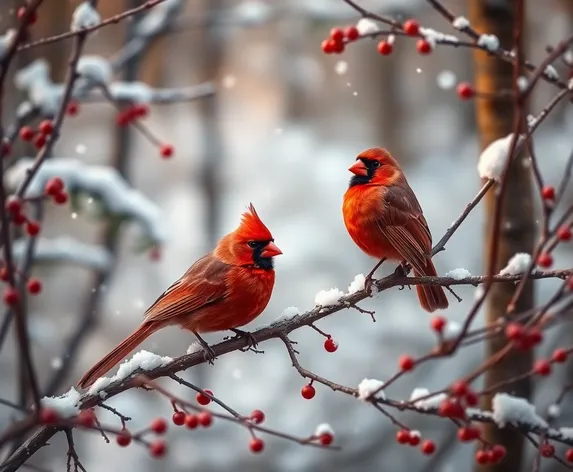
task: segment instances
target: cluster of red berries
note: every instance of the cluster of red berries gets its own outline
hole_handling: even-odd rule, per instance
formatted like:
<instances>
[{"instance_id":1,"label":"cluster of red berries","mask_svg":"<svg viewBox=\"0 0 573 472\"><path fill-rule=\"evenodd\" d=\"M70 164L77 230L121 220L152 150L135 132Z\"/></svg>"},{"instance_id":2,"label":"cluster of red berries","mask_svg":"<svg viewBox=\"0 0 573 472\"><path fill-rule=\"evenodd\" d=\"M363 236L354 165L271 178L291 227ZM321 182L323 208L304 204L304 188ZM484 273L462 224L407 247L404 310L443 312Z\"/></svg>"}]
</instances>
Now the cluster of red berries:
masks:
<instances>
[{"instance_id":1,"label":"cluster of red berries","mask_svg":"<svg viewBox=\"0 0 573 472\"><path fill-rule=\"evenodd\" d=\"M178 426L182 426L184 425L189 429L193 429L199 426L206 427L204 428L210 427L213 422L213 414L209 411L205 410L200 412L197 414L189 414L182 411L177 411L173 414L172 419L173 423Z\"/></svg>"},{"instance_id":2,"label":"cluster of red berries","mask_svg":"<svg viewBox=\"0 0 573 472\"><path fill-rule=\"evenodd\" d=\"M149 115L149 107L145 104L135 104L124 108L118 112L116 119L117 125L122 127L126 126L139 119L144 118Z\"/></svg>"},{"instance_id":3,"label":"cluster of red berries","mask_svg":"<svg viewBox=\"0 0 573 472\"><path fill-rule=\"evenodd\" d=\"M501 445L497 444L486 450L480 450L476 451L475 455L475 459L478 464L493 464L501 462L506 455L507 452L505 447Z\"/></svg>"},{"instance_id":4,"label":"cluster of red berries","mask_svg":"<svg viewBox=\"0 0 573 472\"><path fill-rule=\"evenodd\" d=\"M354 41L359 38L360 34L356 26L350 26L343 29L336 27L331 29L329 37L321 42L321 50L326 54L339 54L343 52L345 47L345 43Z\"/></svg>"},{"instance_id":5,"label":"cluster of red berries","mask_svg":"<svg viewBox=\"0 0 573 472\"><path fill-rule=\"evenodd\" d=\"M533 327L527 328L523 325L517 322L509 322L505 328L505 336L510 340L514 341L517 348L526 351L541 343L543 339L543 332L537 327Z\"/></svg>"},{"instance_id":6,"label":"cluster of red berries","mask_svg":"<svg viewBox=\"0 0 573 472\"><path fill-rule=\"evenodd\" d=\"M539 359L534 363L533 370L534 373L541 376L547 376L551 374L552 369L551 365L554 363L564 363L567 359L569 353L570 352L562 348L558 348L553 351L552 355L551 360Z\"/></svg>"},{"instance_id":7,"label":"cluster of red berries","mask_svg":"<svg viewBox=\"0 0 573 472\"><path fill-rule=\"evenodd\" d=\"M6 210L10 216L12 221L15 225L20 226L25 224L25 230L28 235L33 237L39 234L41 228L39 222L28 219L23 210L22 200L15 196L10 196L6 199L5 206Z\"/></svg>"},{"instance_id":8,"label":"cluster of red berries","mask_svg":"<svg viewBox=\"0 0 573 472\"><path fill-rule=\"evenodd\" d=\"M69 196L65 189L64 183L62 179L58 177L51 177L46 183L44 189L45 195L51 197L53 201L57 204L64 204L68 202Z\"/></svg>"},{"instance_id":9,"label":"cluster of red berries","mask_svg":"<svg viewBox=\"0 0 573 472\"><path fill-rule=\"evenodd\" d=\"M41 149L46 143L48 137L52 134L54 130L54 126L52 120L43 120L40 124L37 130L35 130L29 126L22 126L19 132L19 136L22 141L28 142L32 142L37 149Z\"/></svg>"},{"instance_id":10,"label":"cluster of red berries","mask_svg":"<svg viewBox=\"0 0 573 472\"><path fill-rule=\"evenodd\" d=\"M405 445L416 446L420 445L421 439L419 432L405 429L400 429L396 434L396 441L400 444ZM429 455L433 454L436 449L435 443L431 440L424 440L420 447L423 454Z\"/></svg>"},{"instance_id":11,"label":"cluster of red berries","mask_svg":"<svg viewBox=\"0 0 573 472\"><path fill-rule=\"evenodd\" d=\"M471 389L469 385L464 380L460 380L453 383L449 390L450 390L450 396L439 403L438 414L444 417L459 419L464 419L466 416L465 407L473 407L477 405L479 400L477 393Z\"/></svg>"},{"instance_id":12,"label":"cluster of red berries","mask_svg":"<svg viewBox=\"0 0 573 472\"><path fill-rule=\"evenodd\" d=\"M329 335L325 341L324 342L324 348L327 352L331 353L335 352L338 348L338 343Z\"/></svg>"}]
</instances>

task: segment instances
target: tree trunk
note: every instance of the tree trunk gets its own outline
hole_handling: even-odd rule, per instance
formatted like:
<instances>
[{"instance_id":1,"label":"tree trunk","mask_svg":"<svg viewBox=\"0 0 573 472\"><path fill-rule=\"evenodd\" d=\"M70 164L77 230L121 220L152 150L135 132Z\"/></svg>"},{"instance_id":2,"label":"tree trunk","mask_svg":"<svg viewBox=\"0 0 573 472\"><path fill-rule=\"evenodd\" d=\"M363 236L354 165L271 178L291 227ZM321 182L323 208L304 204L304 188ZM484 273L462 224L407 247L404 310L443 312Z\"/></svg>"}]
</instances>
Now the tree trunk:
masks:
<instances>
[{"instance_id":1,"label":"tree trunk","mask_svg":"<svg viewBox=\"0 0 573 472\"><path fill-rule=\"evenodd\" d=\"M516 252L531 252L534 244L535 227L530 167L526 164L527 156L523 153L512 162L507 181L506 199L502 209L501 230L499 236L499 248L494 273L499 272ZM485 31L498 37L502 46L508 49L514 47L512 34L515 24L516 5L520 0L493 1L489 0L472 0L470 11L472 25L478 31ZM515 109L506 99L492 98L476 100L476 116L482 150L493 141L512 133ZM508 454L503 462L494 465L476 466L477 472L521 471L524 446L523 436L510 428L500 429L496 426L487 424L483 430L484 439L492 443L505 445ZM513 88L513 66L490 56L481 51L476 51L474 56L476 75L476 89L482 92L493 93L500 90ZM485 388L530 370L532 361L532 352L513 351L501 362L487 371L484 377ZM492 323L505 315L507 306L514 292L515 284L493 284L487 306L487 322ZM485 231L485 260L487 264L492 247L496 242L492 240L492 227L496 203L496 192L494 188L485 197L486 224ZM511 394L529 399L531 392L531 384L529 378L511 384ZM533 307L532 286L529 282L516 306L516 313ZM487 358L507 344L504 338L496 338L488 342L486 349ZM482 408L491 409L492 394L483 398Z\"/></svg>"}]
</instances>

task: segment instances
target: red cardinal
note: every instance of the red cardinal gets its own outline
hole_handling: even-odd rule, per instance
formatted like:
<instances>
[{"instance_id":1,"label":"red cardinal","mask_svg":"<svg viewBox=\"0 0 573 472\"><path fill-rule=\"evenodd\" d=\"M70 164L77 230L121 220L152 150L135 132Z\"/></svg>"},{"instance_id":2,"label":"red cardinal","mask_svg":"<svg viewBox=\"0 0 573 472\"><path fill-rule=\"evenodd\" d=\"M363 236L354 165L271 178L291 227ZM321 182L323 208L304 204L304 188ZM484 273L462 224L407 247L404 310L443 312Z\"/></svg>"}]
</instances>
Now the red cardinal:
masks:
<instances>
[{"instance_id":1,"label":"red cardinal","mask_svg":"<svg viewBox=\"0 0 573 472\"><path fill-rule=\"evenodd\" d=\"M87 372L78 383L80 387L87 387L117 364L154 332L166 326L177 325L192 332L198 339L210 361L214 360L214 352L198 333L230 330L245 337L251 334L236 328L247 324L261 314L270 300L275 280L273 257L283 253L274 243L274 239L267 227L262 223L252 204L243 215L239 228L221 239L213 252L202 257L189 268L185 274L165 291L145 313L145 317L140 327Z\"/></svg>"},{"instance_id":2,"label":"red cardinal","mask_svg":"<svg viewBox=\"0 0 573 472\"><path fill-rule=\"evenodd\" d=\"M378 259L386 259L406 262L412 266L415 276L437 276L436 270L431 260L432 241L430 231L416 196L407 181L398 163L384 148L371 148L359 154L355 162L349 169L354 175L344 196L343 207L344 222L351 237L363 252ZM421 307L430 312L448 307L448 301L441 286L418 285L416 288Z\"/></svg>"}]
</instances>

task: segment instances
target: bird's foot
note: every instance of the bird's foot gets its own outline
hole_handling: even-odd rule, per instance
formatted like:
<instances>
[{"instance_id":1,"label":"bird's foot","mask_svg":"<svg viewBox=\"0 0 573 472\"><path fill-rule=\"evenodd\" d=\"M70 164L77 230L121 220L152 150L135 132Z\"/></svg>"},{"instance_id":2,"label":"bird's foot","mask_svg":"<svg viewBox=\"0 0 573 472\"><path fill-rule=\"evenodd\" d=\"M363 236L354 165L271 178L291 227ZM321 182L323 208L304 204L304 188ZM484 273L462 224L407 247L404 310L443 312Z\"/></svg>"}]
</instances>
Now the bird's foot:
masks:
<instances>
[{"instance_id":1,"label":"bird's foot","mask_svg":"<svg viewBox=\"0 0 573 472\"><path fill-rule=\"evenodd\" d=\"M409 267L405 264L408 264L404 262L401 262L396 268L393 275L396 277L402 278L406 278L408 274L409 270ZM411 286L409 285L401 285L398 290L402 290L407 286L411 291Z\"/></svg>"},{"instance_id":2,"label":"bird's foot","mask_svg":"<svg viewBox=\"0 0 573 472\"><path fill-rule=\"evenodd\" d=\"M193 331L193 333L196 337L202 348L204 355L204 360L210 364L213 365L216 358L216 356L215 352L209 345L197 332Z\"/></svg>"},{"instance_id":3,"label":"bird's foot","mask_svg":"<svg viewBox=\"0 0 573 472\"><path fill-rule=\"evenodd\" d=\"M365 278L365 290L368 294L369 296L372 295L372 288L374 284L376 281L373 276L377 270L383 263L386 259L387 258L382 258L374 267L370 272Z\"/></svg>"},{"instance_id":4,"label":"bird's foot","mask_svg":"<svg viewBox=\"0 0 573 472\"><path fill-rule=\"evenodd\" d=\"M234 328L230 329L235 333L235 338L247 338L247 344L244 348L239 349L244 352L253 349L256 353L256 350L258 343L254 335L250 332Z\"/></svg>"}]
</instances>

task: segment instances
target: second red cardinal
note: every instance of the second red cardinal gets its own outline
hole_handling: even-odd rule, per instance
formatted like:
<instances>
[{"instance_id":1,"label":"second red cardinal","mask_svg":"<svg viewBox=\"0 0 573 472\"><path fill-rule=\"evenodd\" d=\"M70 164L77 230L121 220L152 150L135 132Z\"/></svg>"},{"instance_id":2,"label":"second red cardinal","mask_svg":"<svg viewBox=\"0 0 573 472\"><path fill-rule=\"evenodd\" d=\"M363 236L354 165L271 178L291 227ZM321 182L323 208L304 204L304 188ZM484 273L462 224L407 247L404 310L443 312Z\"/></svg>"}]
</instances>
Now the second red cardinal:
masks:
<instances>
[{"instance_id":1,"label":"second red cardinal","mask_svg":"<svg viewBox=\"0 0 573 472\"><path fill-rule=\"evenodd\" d=\"M417 198L408 183L398 163L384 148L371 148L359 154L355 163L349 169L354 175L344 196L343 207L343 216L346 227L351 237L363 252L380 260L384 258L401 262L405 261L412 266L415 276L433 276L438 275L431 259L432 240L430 231ZM419 285L416 287L421 306L429 312L448 307L448 301L441 286Z\"/></svg>"},{"instance_id":2,"label":"second red cardinal","mask_svg":"<svg viewBox=\"0 0 573 472\"><path fill-rule=\"evenodd\" d=\"M251 203L248 211L242 215L242 219L238 228L221 239L214 251L204 256L192 265L183 276L167 289L146 312L142 324L127 338L88 371L77 384L81 387L88 387L123 359L149 336L163 327L177 325L192 332L197 337L211 360L215 355L198 333L230 330L239 335L250 335L236 328L248 324L261 314L270 300L275 280L273 257L282 254L269 230L262 222Z\"/></svg>"}]
</instances>

